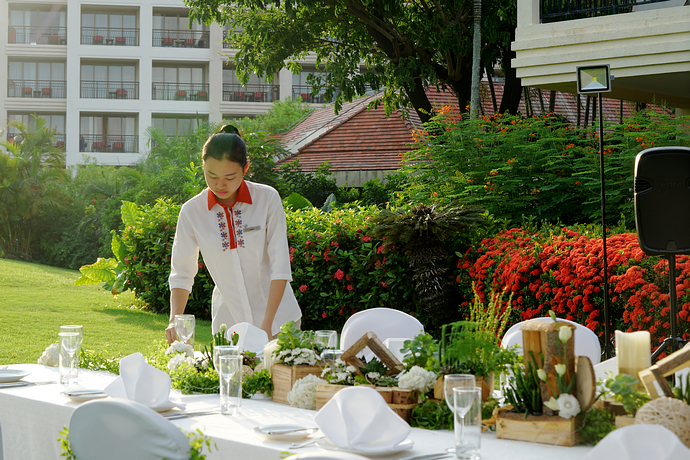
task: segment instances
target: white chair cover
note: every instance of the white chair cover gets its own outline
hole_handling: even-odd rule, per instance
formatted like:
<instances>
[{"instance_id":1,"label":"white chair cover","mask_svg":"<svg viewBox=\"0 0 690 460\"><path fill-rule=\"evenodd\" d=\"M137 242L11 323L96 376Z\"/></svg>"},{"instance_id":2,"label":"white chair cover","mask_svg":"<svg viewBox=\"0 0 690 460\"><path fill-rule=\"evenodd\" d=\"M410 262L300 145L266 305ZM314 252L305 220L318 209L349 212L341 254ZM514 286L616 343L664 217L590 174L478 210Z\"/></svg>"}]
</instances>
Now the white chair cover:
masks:
<instances>
[{"instance_id":1,"label":"white chair cover","mask_svg":"<svg viewBox=\"0 0 690 460\"><path fill-rule=\"evenodd\" d=\"M596 380L604 379L608 378L608 374L610 373L612 377L615 377L617 370L617 357L614 357L607 360L601 362L593 366Z\"/></svg>"},{"instance_id":2,"label":"white chair cover","mask_svg":"<svg viewBox=\"0 0 690 460\"><path fill-rule=\"evenodd\" d=\"M595 333L588 328L575 322L559 318L558 321L568 323L576 326L575 333L575 356L587 356L593 365L598 364L601 360L601 346L598 338ZM501 344L504 348L518 344L522 348L522 334L520 327L525 321L513 325L504 335ZM549 317L543 317L539 318L535 318L532 320L549 321L554 321Z\"/></svg>"},{"instance_id":3,"label":"white chair cover","mask_svg":"<svg viewBox=\"0 0 690 460\"><path fill-rule=\"evenodd\" d=\"M401 350L406 340L411 340L415 337L408 338L388 338L383 341L383 343L386 347L398 360L402 362L404 357L410 354L409 352L405 354L402 353Z\"/></svg>"},{"instance_id":4,"label":"white chair cover","mask_svg":"<svg viewBox=\"0 0 690 460\"><path fill-rule=\"evenodd\" d=\"M232 334L237 333L239 336L239 340L237 344L241 350L252 352L257 354L257 356L262 356L264 347L268 343L269 339L265 331L247 322L241 322L243 323L238 323L229 328L226 333L226 339L231 340Z\"/></svg>"},{"instance_id":5,"label":"white chair cover","mask_svg":"<svg viewBox=\"0 0 690 460\"><path fill-rule=\"evenodd\" d=\"M2 430L0 425L0 460L3 460L4 456L3 453Z\"/></svg>"},{"instance_id":6,"label":"white chair cover","mask_svg":"<svg viewBox=\"0 0 690 460\"><path fill-rule=\"evenodd\" d=\"M636 424L617 429L610 433L603 439L585 456L583 460L673 460L690 459L690 451L673 432L660 425L654 425Z\"/></svg>"},{"instance_id":7,"label":"white chair cover","mask_svg":"<svg viewBox=\"0 0 690 460\"><path fill-rule=\"evenodd\" d=\"M188 439L182 431L158 413L137 402L125 399L106 399L90 401L82 404L72 414L69 426L69 438L72 451L78 460L121 460L126 459L149 460L187 460L190 456L190 447Z\"/></svg>"},{"instance_id":8,"label":"white chair cover","mask_svg":"<svg viewBox=\"0 0 690 460\"><path fill-rule=\"evenodd\" d=\"M389 338L400 338L408 337L413 338L420 334L424 333L423 325L417 319L410 315L401 311L389 308L373 308L358 312L351 316L346 322L341 333L340 348L345 351L365 334L370 331L374 332L382 342ZM364 357L364 352L359 355Z\"/></svg>"}]
</instances>

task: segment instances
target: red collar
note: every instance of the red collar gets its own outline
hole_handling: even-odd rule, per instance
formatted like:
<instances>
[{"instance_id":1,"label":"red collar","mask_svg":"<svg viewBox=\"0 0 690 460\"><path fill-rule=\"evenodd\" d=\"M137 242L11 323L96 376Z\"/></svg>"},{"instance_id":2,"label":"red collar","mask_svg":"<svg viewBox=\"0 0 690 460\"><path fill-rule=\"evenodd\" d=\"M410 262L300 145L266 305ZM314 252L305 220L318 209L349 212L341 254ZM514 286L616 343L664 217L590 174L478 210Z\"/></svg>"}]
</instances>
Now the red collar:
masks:
<instances>
[{"instance_id":1,"label":"red collar","mask_svg":"<svg viewBox=\"0 0 690 460\"><path fill-rule=\"evenodd\" d=\"M241 184L237 191L237 195L235 203L241 202L243 203L252 204L251 194L245 181L246 180L242 180ZM218 205L225 206L219 202L215 194L209 189L208 192L208 206L209 212L215 204L220 204Z\"/></svg>"}]
</instances>

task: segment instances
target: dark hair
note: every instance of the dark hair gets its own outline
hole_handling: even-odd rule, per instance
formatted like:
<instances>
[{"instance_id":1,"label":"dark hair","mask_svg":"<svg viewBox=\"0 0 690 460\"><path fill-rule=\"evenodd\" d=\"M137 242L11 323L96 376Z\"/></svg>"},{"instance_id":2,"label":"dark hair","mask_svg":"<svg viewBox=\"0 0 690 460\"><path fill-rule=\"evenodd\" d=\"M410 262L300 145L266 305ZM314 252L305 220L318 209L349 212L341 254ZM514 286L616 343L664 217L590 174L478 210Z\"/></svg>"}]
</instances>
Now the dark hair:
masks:
<instances>
[{"instance_id":1,"label":"dark hair","mask_svg":"<svg viewBox=\"0 0 690 460\"><path fill-rule=\"evenodd\" d=\"M242 139L237 128L231 125L223 125L218 132L209 137L203 147L202 154L202 158L204 161L208 158L212 158L220 161L226 159L238 163L244 168L247 163L246 145Z\"/></svg>"}]
</instances>

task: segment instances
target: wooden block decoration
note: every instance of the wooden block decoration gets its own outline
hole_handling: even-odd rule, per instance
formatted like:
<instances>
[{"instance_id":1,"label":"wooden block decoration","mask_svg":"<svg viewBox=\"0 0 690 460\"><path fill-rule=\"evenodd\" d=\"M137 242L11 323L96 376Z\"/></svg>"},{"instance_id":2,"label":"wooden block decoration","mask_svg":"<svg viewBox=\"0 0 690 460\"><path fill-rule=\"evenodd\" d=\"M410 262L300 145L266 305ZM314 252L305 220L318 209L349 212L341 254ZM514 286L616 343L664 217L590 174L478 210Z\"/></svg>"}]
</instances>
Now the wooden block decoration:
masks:
<instances>
[{"instance_id":1,"label":"wooden block decoration","mask_svg":"<svg viewBox=\"0 0 690 460\"><path fill-rule=\"evenodd\" d=\"M383 344L377 337L374 332L369 331L365 334L341 355L341 360L355 367L358 375L364 376L360 369L365 364L356 355L367 347L372 351L388 370L387 375L396 375L404 370L404 366Z\"/></svg>"},{"instance_id":2,"label":"wooden block decoration","mask_svg":"<svg viewBox=\"0 0 690 460\"><path fill-rule=\"evenodd\" d=\"M496 437L499 439L505 439L534 442L562 446L572 446L576 444L576 417L565 419L559 416L542 415L540 416L530 415L525 418L525 414L506 411L502 411L498 413L496 421Z\"/></svg>"},{"instance_id":3,"label":"wooden block decoration","mask_svg":"<svg viewBox=\"0 0 690 460\"><path fill-rule=\"evenodd\" d=\"M320 385L316 385L316 410L320 410L337 392L345 388L351 388L351 385L318 384ZM393 389L389 387L380 387L365 385L364 386L370 387L379 393L387 404L392 404Z\"/></svg>"},{"instance_id":4,"label":"wooden block decoration","mask_svg":"<svg viewBox=\"0 0 690 460\"><path fill-rule=\"evenodd\" d=\"M289 366L282 364L273 364L271 367L272 381L274 388L272 397L273 401L284 404L288 404L287 395L296 381L311 374L321 378L322 369L318 366L306 366L302 365L294 366Z\"/></svg>"},{"instance_id":5,"label":"wooden block decoration","mask_svg":"<svg viewBox=\"0 0 690 460\"><path fill-rule=\"evenodd\" d=\"M672 389L665 378L677 372L690 366L690 345L685 347L660 360L654 365L647 369L640 371L638 375L648 393L652 399L658 398L662 396L673 397ZM654 382L658 384L659 388L663 394L660 394Z\"/></svg>"},{"instance_id":6,"label":"wooden block decoration","mask_svg":"<svg viewBox=\"0 0 690 460\"><path fill-rule=\"evenodd\" d=\"M548 386L545 382L541 383L542 400L547 401L553 396L551 389L557 390L555 365L563 363L565 355L566 372L565 377L567 385L575 374L575 356L574 352L575 326L564 322L535 320L525 322L521 327L523 338L523 357L526 370L532 366L531 353L533 353L538 365L545 371L548 377ZM571 339L564 345L558 337L560 326L567 326L571 328L573 333Z\"/></svg>"},{"instance_id":7,"label":"wooden block decoration","mask_svg":"<svg viewBox=\"0 0 690 460\"><path fill-rule=\"evenodd\" d=\"M594 369L590 359L585 356L576 356L576 372L575 395L580 405L582 412L586 412L594 403L596 399L596 379Z\"/></svg>"}]
</instances>

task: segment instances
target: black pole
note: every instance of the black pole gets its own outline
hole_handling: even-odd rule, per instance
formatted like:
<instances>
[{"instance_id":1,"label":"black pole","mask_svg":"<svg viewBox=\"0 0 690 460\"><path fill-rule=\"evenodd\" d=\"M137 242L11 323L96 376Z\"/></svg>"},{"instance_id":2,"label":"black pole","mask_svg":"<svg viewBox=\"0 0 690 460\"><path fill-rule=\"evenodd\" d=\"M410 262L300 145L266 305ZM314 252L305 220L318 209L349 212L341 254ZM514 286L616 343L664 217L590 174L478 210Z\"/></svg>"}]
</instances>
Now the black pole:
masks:
<instances>
[{"instance_id":1,"label":"black pole","mask_svg":"<svg viewBox=\"0 0 690 460\"><path fill-rule=\"evenodd\" d=\"M603 98L602 93L598 93L599 117L599 142L600 164L601 192L602 233L603 253L603 278L604 300L604 333L605 337L604 344L604 348L605 358L608 359L612 357L610 328L609 307L609 291L608 274L606 221L605 194L605 181L604 152L603 141L604 137L603 118Z\"/></svg>"}]
</instances>

